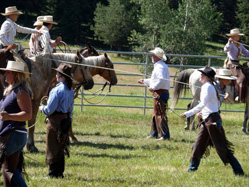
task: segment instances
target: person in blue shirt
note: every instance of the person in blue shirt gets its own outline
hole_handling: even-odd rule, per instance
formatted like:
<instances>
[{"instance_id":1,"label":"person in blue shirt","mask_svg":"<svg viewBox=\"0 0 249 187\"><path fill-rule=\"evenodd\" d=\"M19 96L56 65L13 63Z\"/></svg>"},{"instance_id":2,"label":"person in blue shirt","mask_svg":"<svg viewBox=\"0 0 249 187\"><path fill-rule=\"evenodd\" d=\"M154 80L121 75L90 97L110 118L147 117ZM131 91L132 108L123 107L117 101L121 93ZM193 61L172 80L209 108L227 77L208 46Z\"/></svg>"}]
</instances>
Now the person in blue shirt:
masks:
<instances>
[{"instance_id":1,"label":"person in blue shirt","mask_svg":"<svg viewBox=\"0 0 249 187\"><path fill-rule=\"evenodd\" d=\"M56 78L58 83L55 88L50 91L48 100L47 105L38 107L47 116L46 121L47 126L46 147L46 162L49 166L49 176L58 178L59 177L64 178L63 174L65 169L65 152L69 158L69 152L68 148L69 144L68 132L71 127L73 106L74 102L74 92L72 88L71 66L67 64L62 63L56 70L57 71Z\"/></svg>"}]
</instances>

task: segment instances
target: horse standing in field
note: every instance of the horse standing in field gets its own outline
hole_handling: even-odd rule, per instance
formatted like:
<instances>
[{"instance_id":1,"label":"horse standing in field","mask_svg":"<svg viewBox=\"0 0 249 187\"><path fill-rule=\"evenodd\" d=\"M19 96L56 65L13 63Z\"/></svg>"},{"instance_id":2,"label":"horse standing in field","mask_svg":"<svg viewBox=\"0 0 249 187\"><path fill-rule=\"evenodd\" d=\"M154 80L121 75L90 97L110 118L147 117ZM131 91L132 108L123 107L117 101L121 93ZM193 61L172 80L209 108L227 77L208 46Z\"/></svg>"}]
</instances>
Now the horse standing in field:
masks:
<instances>
[{"instance_id":1,"label":"horse standing in field","mask_svg":"<svg viewBox=\"0 0 249 187\"><path fill-rule=\"evenodd\" d=\"M184 90L184 95L186 94L186 90L188 86L185 85L187 84L182 84L181 82L189 84L189 87L191 91L193 98L193 100L188 104L187 109L189 110L196 106L197 105L199 100L200 100L200 89L202 85L199 81L201 74L200 72L194 69L187 69L183 71L177 76L177 77L175 85L172 96L172 100L171 109L174 109L183 90ZM246 92L245 105L246 103L244 118L242 129L243 132L249 131L249 125L247 130L247 123L249 116L249 86L247 86L246 88ZM229 96L225 101L224 99L224 103L229 104L235 104L239 103L234 100L235 86L234 81L232 81L232 83L226 86L226 91L229 95ZM187 125L185 126L185 130L188 130L191 123L192 123L192 130L196 129L195 128L193 120L194 120L194 116L193 116L187 119Z\"/></svg>"},{"instance_id":2,"label":"horse standing in field","mask_svg":"<svg viewBox=\"0 0 249 187\"><path fill-rule=\"evenodd\" d=\"M72 76L76 83L82 85L86 89L91 89L94 84L92 77L87 66L81 66L86 63L84 58L79 53L75 54L55 53L53 54L42 55L32 58L30 58L32 66L31 83L31 87L33 92L32 107L33 115L32 113L32 118L28 123L29 128L28 131L28 136L27 147L28 151L32 152L36 152L39 150L35 147L34 140L34 133L35 127L31 125L35 124L37 114L40 103L42 97L47 95L50 86L56 75L56 71L53 71L52 68L57 68L61 62L67 62L78 63L79 65L72 65Z\"/></svg>"}]
</instances>

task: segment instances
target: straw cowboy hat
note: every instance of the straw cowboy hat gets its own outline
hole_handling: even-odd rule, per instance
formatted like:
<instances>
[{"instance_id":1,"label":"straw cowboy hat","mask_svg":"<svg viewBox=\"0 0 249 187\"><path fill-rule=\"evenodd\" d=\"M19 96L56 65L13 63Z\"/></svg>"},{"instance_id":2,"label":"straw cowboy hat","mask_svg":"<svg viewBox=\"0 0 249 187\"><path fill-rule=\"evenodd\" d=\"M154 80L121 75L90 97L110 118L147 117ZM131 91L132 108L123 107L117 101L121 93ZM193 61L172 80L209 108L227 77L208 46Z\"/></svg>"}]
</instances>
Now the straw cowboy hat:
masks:
<instances>
[{"instance_id":1,"label":"straw cowboy hat","mask_svg":"<svg viewBox=\"0 0 249 187\"><path fill-rule=\"evenodd\" d=\"M25 64L23 62L15 61L11 61L9 60L7 64L7 67L5 68L0 68L0 70L6 71L10 71L22 73L26 73L29 74L29 72L25 72L24 70Z\"/></svg>"},{"instance_id":2,"label":"straw cowboy hat","mask_svg":"<svg viewBox=\"0 0 249 187\"><path fill-rule=\"evenodd\" d=\"M227 69L219 69L218 72L215 77L217 78L231 80L235 80L238 78L236 77L231 75L231 71Z\"/></svg>"},{"instance_id":3,"label":"straw cowboy hat","mask_svg":"<svg viewBox=\"0 0 249 187\"><path fill-rule=\"evenodd\" d=\"M213 69L209 67L205 67L204 70L199 69L198 71L199 71L203 74L209 78L214 82L216 82L215 78L215 74L216 74L214 70Z\"/></svg>"},{"instance_id":4,"label":"straw cowboy hat","mask_svg":"<svg viewBox=\"0 0 249 187\"><path fill-rule=\"evenodd\" d=\"M41 20L45 17L43 16L39 16L38 15L37 20L34 24L33 26L42 26L43 24L43 22L39 20Z\"/></svg>"},{"instance_id":5,"label":"straw cowboy hat","mask_svg":"<svg viewBox=\"0 0 249 187\"><path fill-rule=\"evenodd\" d=\"M164 50L158 47L157 46L154 50L148 51L153 54L162 60L165 61L167 60L167 58L164 52Z\"/></svg>"},{"instance_id":6,"label":"straw cowboy hat","mask_svg":"<svg viewBox=\"0 0 249 187\"><path fill-rule=\"evenodd\" d=\"M5 13L0 13L4 16L6 16L14 14L19 14L17 15L23 14L21 11L17 10L16 6L13 6L5 8Z\"/></svg>"},{"instance_id":7,"label":"straw cowboy hat","mask_svg":"<svg viewBox=\"0 0 249 187\"><path fill-rule=\"evenodd\" d=\"M225 35L229 36L244 36L244 35L242 32L241 34L238 28L237 28L230 30L230 33Z\"/></svg>"},{"instance_id":8,"label":"straw cowboy hat","mask_svg":"<svg viewBox=\"0 0 249 187\"><path fill-rule=\"evenodd\" d=\"M49 16L51 15L47 16L44 16L43 19L39 20L42 21L44 23L48 23L56 25L59 23L53 21L53 16Z\"/></svg>"},{"instance_id":9,"label":"straw cowboy hat","mask_svg":"<svg viewBox=\"0 0 249 187\"><path fill-rule=\"evenodd\" d=\"M55 69L54 67L53 69L58 72L66 76L72 80L74 79L71 77L71 72L72 66L68 64L62 63Z\"/></svg>"}]
</instances>

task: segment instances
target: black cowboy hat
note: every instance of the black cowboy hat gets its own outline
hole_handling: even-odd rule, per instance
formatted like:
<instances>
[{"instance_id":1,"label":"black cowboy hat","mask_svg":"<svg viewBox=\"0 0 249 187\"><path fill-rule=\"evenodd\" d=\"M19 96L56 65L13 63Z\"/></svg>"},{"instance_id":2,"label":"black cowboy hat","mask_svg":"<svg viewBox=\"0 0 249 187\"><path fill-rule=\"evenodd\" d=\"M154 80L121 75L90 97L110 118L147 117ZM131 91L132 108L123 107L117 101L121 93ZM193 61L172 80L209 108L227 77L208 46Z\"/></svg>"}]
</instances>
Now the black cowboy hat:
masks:
<instances>
[{"instance_id":1,"label":"black cowboy hat","mask_svg":"<svg viewBox=\"0 0 249 187\"><path fill-rule=\"evenodd\" d=\"M74 79L71 77L71 72L72 66L68 64L62 63L55 69L54 67L53 69L62 74L68 77L72 80Z\"/></svg>"},{"instance_id":2,"label":"black cowboy hat","mask_svg":"<svg viewBox=\"0 0 249 187\"><path fill-rule=\"evenodd\" d=\"M197 70L199 71L203 74L209 78L214 82L216 82L215 78L215 74L216 74L214 70L213 69L209 67L205 67L204 70Z\"/></svg>"}]
</instances>

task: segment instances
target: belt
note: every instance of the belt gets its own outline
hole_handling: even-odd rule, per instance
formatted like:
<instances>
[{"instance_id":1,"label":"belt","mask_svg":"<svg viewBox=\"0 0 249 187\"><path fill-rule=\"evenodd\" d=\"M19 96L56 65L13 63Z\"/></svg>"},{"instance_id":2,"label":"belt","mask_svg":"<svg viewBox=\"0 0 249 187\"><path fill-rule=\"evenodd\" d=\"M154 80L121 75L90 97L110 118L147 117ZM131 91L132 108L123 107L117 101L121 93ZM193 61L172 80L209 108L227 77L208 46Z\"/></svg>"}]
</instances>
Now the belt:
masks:
<instances>
[{"instance_id":1,"label":"belt","mask_svg":"<svg viewBox=\"0 0 249 187\"><path fill-rule=\"evenodd\" d=\"M157 89L159 90L155 90L153 91L160 95L163 93L170 92L166 89Z\"/></svg>"}]
</instances>

